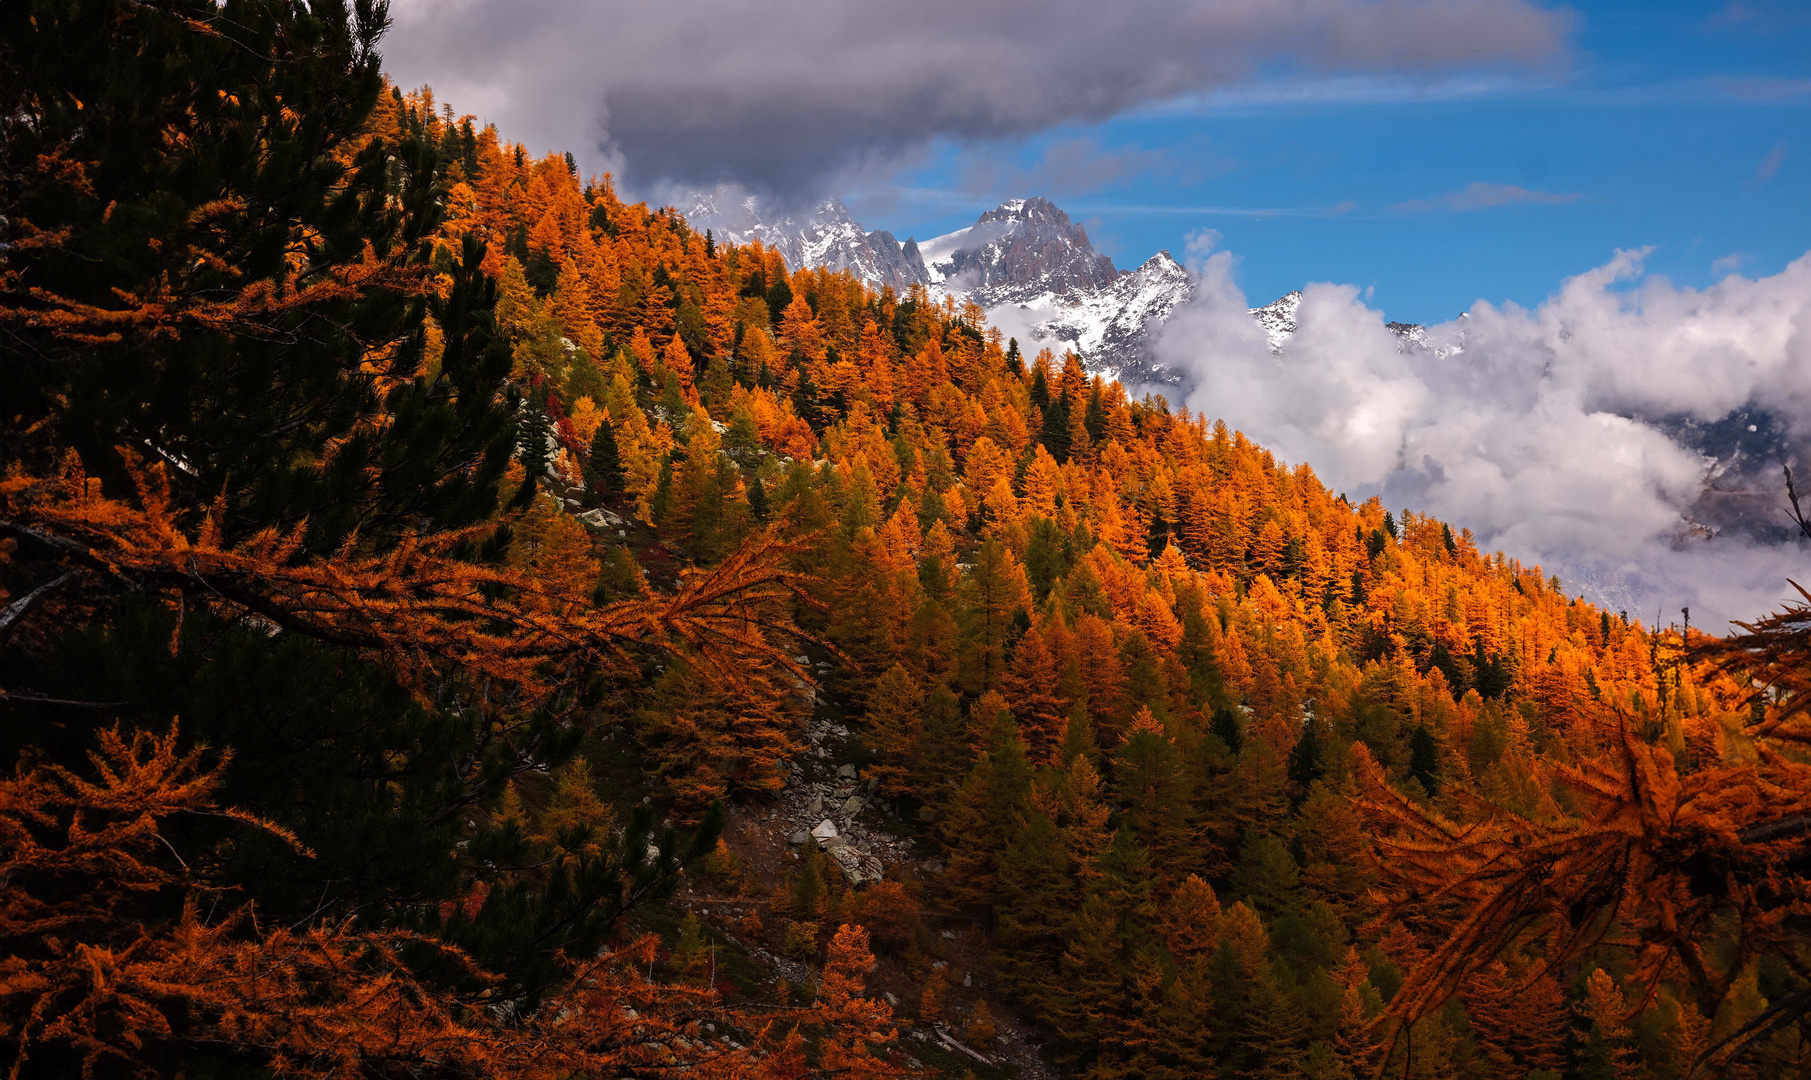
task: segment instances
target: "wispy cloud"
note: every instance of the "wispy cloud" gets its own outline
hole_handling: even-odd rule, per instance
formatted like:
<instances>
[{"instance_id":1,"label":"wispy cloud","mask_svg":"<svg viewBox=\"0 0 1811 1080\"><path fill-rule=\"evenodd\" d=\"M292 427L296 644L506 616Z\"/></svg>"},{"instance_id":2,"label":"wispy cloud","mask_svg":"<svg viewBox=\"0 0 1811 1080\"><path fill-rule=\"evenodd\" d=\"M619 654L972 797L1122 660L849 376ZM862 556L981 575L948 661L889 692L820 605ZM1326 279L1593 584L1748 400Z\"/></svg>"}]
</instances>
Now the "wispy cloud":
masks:
<instances>
[{"instance_id":1,"label":"wispy cloud","mask_svg":"<svg viewBox=\"0 0 1811 1080\"><path fill-rule=\"evenodd\" d=\"M1273 108L1437 103L1548 92L1565 84L1558 76L1543 75L1467 74L1440 77L1419 77L1388 74L1367 74L1336 76L1310 76L1253 81L1149 105L1134 112L1133 116L1206 116Z\"/></svg>"},{"instance_id":2,"label":"wispy cloud","mask_svg":"<svg viewBox=\"0 0 1811 1080\"><path fill-rule=\"evenodd\" d=\"M1142 106L1127 115L1152 118L1246 115L1280 110L1382 106L1411 106L1496 99L1517 99L1561 102L1592 107L1648 107L1665 104L1731 103L1793 106L1811 103L1811 78L1754 74L1720 74L1630 83L1592 80L1586 72L1555 68L1523 73L1466 73L1443 76L1365 74L1258 79Z\"/></svg>"},{"instance_id":3,"label":"wispy cloud","mask_svg":"<svg viewBox=\"0 0 1811 1080\"><path fill-rule=\"evenodd\" d=\"M1411 200L1394 204L1388 209L1395 214L1457 213L1476 211L1514 205L1561 205L1579 200L1583 196L1577 193L1555 193L1528 189L1519 185L1474 182L1464 188L1428 198Z\"/></svg>"},{"instance_id":4,"label":"wispy cloud","mask_svg":"<svg viewBox=\"0 0 1811 1080\"><path fill-rule=\"evenodd\" d=\"M1713 74L1643 83L1568 86L1559 92L1566 101L1588 106L1617 107L1647 107L1670 104L1759 105L1795 107L1811 104L1811 78L1757 74Z\"/></svg>"},{"instance_id":5,"label":"wispy cloud","mask_svg":"<svg viewBox=\"0 0 1811 1080\"><path fill-rule=\"evenodd\" d=\"M1711 264L1711 270L1714 275L1721 277L1738 271L1745 260L1745 255L1740 252L1735 252L1714 260Z\"/></svg>"},{"instance_id":6,"label":"wispy cloud","mask_svg":"<svg viewBox=\"0 0 1811 1080\"><path fill-rule=\"evenodd\" d=\"M1077 207L1078 211L1099 214L1203 216L1329 218L1347 215L1357 209L1357 203L1351 200L1344 200L1334 204L1322 206L1278 207L1248 207L1208 205L1092 204Z\"/></svg>"},{"instance_id":7,"label":"wispy cloud","mask_svg":"<svg viewBox=\"0 0 1811 1080\"><path fill-rule=\"evenodd\" d=\"M1776 32L1783 25L1803 25L1811 23L1811 11L1806 11L1798 0L1729 0L1724 7L1704 20L1703 26L1708 30L1719 31L1741 28L1753 33Z\"/></svg>"},{"instance_id":8,"label":"wispy cloud","mask_svg":"<svg viewBox=\"0 0 1811 1080\"><path fill-rule=\"evenodd\" d=\"M1705 80L1705 85L1718 95L1747 102L1765 104L1811 102L1811 79L1773 76L1719 76Z\"/></svg>"},{"instance_id":9,"label":"wispy cloud","mask_svg":"<svg viewBox=\"0 0 1811 1080\"><path fill-rule=\"evenodd\" d=\"M1787 155L1788 141L1782 138L1762 157L1750 182L1751 186L1762 185L1772 180L1778 173Z\"/></svg>"}]
</instances>

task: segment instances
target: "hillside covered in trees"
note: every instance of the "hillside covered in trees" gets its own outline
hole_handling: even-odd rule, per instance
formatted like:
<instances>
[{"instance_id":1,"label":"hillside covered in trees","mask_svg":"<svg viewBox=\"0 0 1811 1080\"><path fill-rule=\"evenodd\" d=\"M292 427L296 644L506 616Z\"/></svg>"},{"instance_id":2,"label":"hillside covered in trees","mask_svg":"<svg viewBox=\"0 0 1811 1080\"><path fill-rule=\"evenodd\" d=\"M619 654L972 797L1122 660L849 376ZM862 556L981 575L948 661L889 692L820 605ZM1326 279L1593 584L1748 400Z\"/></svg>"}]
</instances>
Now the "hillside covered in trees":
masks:
<instances>
[{"instance_id":1,"label":"hillside covered in trees","mask_svg":"<svg viewBox=\"0 0 1811 1080\"><path fill-rule=\"evenodd\" d=\"M381 77L382 6L243 0L11 5L4 13L0 278L0 748L0 1051L12 1076L897 1076L1653 1078L1806 1076L1811 791L1803 608L1726 641L1650 627L1567 596L1562 581L1477 544L1461 525L1346 497L1218 422L1090 376L1073 356L1025 355L969 306L885 290L694 231L676 211L623 202L611 184Z\"/></svg>"}]
</instances>

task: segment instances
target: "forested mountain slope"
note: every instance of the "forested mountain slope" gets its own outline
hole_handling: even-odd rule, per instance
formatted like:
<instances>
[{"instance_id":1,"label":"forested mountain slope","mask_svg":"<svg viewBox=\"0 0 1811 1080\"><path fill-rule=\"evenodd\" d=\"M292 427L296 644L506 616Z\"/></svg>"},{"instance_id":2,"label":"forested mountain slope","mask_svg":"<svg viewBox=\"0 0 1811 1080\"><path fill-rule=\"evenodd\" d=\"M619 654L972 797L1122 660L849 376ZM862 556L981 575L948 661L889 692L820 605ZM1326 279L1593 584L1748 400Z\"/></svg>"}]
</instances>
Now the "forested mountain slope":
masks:
<instances>
[{"instance_id":1,"label":"forested mountain slope","mask_svg":"<svg viewBox=\"0 0 1811 1080\"><path fill-rule=\"evenodd\" d=\"M2 318L8 334L0 665L5 752L0 1040L19 1075L894 1075L913 1070L1130 1077L1803 1075L1807 813L1803 628L1792 615L1736 648L1598 611L1455 524L1348 499L1219 423L1086 375L1074 357L1024 355L968 306L791 266L762 245L718 245L671 210L624 203L610 185L379 80L375 15L237 2L115 6L108 21L41 7L7 63L33 122L11 128Z\"/></svg>"}]
</instances>

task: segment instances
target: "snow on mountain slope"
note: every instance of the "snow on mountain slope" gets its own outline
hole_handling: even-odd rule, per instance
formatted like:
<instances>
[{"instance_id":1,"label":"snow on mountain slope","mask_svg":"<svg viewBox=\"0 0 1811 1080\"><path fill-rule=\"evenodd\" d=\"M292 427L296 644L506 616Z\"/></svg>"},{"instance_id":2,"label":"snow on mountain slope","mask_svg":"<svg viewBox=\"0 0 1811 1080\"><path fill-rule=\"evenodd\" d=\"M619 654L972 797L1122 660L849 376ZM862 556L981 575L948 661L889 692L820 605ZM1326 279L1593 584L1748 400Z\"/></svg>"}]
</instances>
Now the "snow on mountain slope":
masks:
<instances>
[{"instance_id":1,"label":"snow on mountain slope","mask_svg":"<svg viewBox=\"0 0 1811 1080\"><path fill-rule=\"evenodd\" d=\"M1012 199L979 216L975 224L919 244L934 290L982 304L992 322L1017 337L1031 351L1044 347L1075 351L1090 371L1134 385L1176 386L1181 379L1153 361L1149 346L1159 325L1193 293L1192 279L1168 252L1160 252L1133 271L1116 270L1110 258L1095 251L1084 229L1046 198Z\"/></svg>"},{"instance_id":2,"label":"snow on mountain slope","mask_svg":"<svg viewBox=\"0 0 1811 1080\"><path fill-rule=\"evenodd\" d=\"M1283 353L1297 328L1296 315L1303 299L1301 290L1294 290L1263 306L1250 309L1250 313L1265 330L1271 353L1279 355ZM1460 330L1456 340L1443 344L1436 344L1430 337L1425 327L1419 324L1392 321L1384 324L1398 339L1398 351L1428 351L1441 360L1464 351L1464 323L1466 315L1462 313L1458 318Z\"/></svg>"},{"instance_id":3,"label":"snow on mountain slope","mask_svg":"<svg viewBox=\"0 0 1811 1080\"><path fill-rule=\"evenodd\" d=\"M758 200L723 188L697 195L687 216L694 228L712 228L725 242L746 243L756 239L779 250L791 265L847 269L872 286L901 290L922 283L934 294L981 304L991 322L1017 338L1030 353L1044 347L1074 351L1091 372L1123 381L1131 388L1150 387L1172 393L1184 383L1181 373L1156 363L1150 347L1160 326L1193 294L1194 281L1166 250L1132 271L1121 271L1093 248L1084 228L1045 198L1012 199L980 215L973 225L924 241L899 241L885 231L865 232L839 200L825 200L808 217L764 217ZM1252 312L1269 334L1273 351L1280 351L1294 329L1294 313L1302 295L1297 291Z\"/></svg>"},{"instance_id":4,"label":"snow on mountain slope","mask_svg":"<svg viewBox=\"0 0 1811 1080\"><path fill-rule=\"evenodd\" d=\"M1301 290L1294 290L1266 305L1250 309L1250 313L1266 332L1270 351L1279 355L1296 330L1296 315L1303 298Z\"/></svg>"},{"instance_id":5,"label":"snow on mountain slope","mask_svg":"<svg viewBox=\"0 0 1811 1080\"><path fill-rule=\"evenodd\" d=\"M758 199L723 188L697 194L685 216L695 229L708 229L728 243L745 244L757 239L782 253L790 267L825 267L834 271L849 270L876 287L889 286L902 291L914 284L931 283L915 245L909 240L903 244L886 231L864 232L838 199L826 199L803 221L790 215L774 219L764 217Z\"/></svg>"},{"instance_id":6,"label":"snow on mountain slope","mask_svg":"<svg viewBox=\"0 0 1811 1080\"><path fill-rule=\"evenodd\" d=\"M917 244L930 282L939 285L944 285L953 271L954 257L960 251L983 246L1009 231L1011 226L996 223L988 226L976 225L962 228Z\"/></svg>"},{"instance_id":7,"label":"snow on mountain slope","mask_svg":"<svg viewBox=\"0 0 1811 1080\"><path fill-rule=\"evenodd\" d=\"M1023 304L1046 296L1073 299L1109 288L1119 276L1110 259L1095 252L1083 228L1045 198L1009 201L981 215L974 225L919 246L936 281L951 293L961 289L969 299L990 308L1005 304Z\"/></svg>"},{"instance_id":8,"label":"snow on mountain slope","mask_svg":"<svg viewBox=\"0 0 1811 1080\"><path fill-rule=\"evenodd\" d=\"M1180 381L1176 374L1153 363L1147 346L1159 325L1192 294L1193 281L1167 251L1158 253L1134 271L1119 273L1103 288L1043 292L1016 303L996 304L988 309L990 321L1024 335L1028 346L1073 350L1091 372L1135 386L1149 384L1177 385Z\"/></svg>"}]
</instances>

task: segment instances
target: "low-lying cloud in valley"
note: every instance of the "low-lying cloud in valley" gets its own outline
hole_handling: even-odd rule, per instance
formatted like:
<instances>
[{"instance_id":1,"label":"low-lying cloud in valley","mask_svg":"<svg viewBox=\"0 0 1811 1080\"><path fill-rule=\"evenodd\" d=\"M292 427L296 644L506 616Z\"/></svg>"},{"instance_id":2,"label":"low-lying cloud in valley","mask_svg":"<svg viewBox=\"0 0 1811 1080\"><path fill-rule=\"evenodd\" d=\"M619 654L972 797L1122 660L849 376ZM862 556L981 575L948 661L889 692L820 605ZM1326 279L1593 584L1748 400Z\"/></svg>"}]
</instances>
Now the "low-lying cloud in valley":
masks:
<instances>
[{"instance_id":1,"label":"low-lying cloud in valley","mask_svg":"<svg viewBox=\"0 0 1811 1080\"><path fill-rule=\"evenodd\" d=\"M1478 302L1459 320L1426 329L1425 346L1407 346L1353 285L1317 284L1305 288L1292 338L1274 355L1235 280L1235 256L1196 251L1197 293L1169 323L1158 345L1160 361L1187 373L1190 408L1233 424L1289 461L1308 461L1327 483L1358 498L1379 493L1389 507L1429 512L1474 530L1485 550L1499 549L1561 576L1568 589L1651 621L1658 607L1670 621L1689 604L1695 624L1710 629L1764 612L1787 594L1786 578L1806 575L1806 550L1785 536L1785 501L1776 461L1811 443L1811 254L1758 281L1733 276L1699 292L1643 273L1643 252L1619 252L1607 264L1566 281L1555 295L1535 309ZM1713 478L1705 457L1681 443L1713 423L1726 427L1755 410L1753 433L1777 424L1774 445L1756 462L1753 440ZM1736 528L1693 527L1732 500L1741 504ZM1753 489L1706 497L1706 479L1723 488Z\"/></svg>"}]
</instances>

